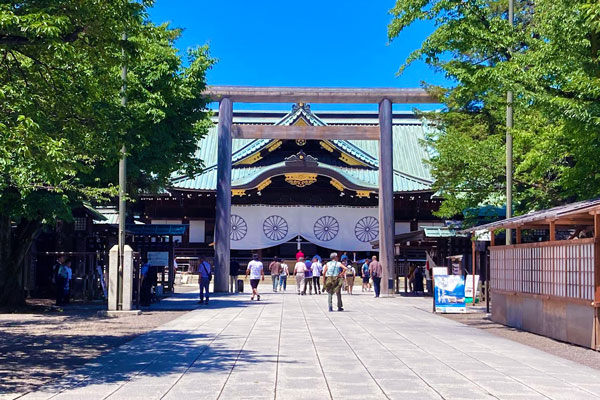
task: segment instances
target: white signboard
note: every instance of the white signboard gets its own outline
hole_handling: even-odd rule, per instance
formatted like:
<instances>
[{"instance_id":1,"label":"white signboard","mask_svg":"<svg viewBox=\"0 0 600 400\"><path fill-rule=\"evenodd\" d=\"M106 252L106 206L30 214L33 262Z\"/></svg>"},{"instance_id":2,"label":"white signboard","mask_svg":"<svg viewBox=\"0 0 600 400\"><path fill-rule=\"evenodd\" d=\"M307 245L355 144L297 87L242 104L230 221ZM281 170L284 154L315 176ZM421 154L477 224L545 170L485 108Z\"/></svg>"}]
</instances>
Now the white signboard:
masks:
<instances>
[{"instance_id":1,"label":"white signboard","mask_svg":"<svg viewBox=\"0 0 600 400\"><path fill-rule=\"evenodd\" d=\"M465 297L472 298L473 296L473 275L467 275L465 283ZM475 288L478 288L479 284L479 279L480 279L479 275L475 275Z\"/></svg>"},{"instance_id":2,"label":"white signboard","mask_svg":"<svg viewBox=\"0 0 600 400\"><path fill-rule=\"evenodd\" d=\"M169 266L169 252L148 252L147 254L148 260L148 264L151 266Z\"/></svg>"}]
</instances>

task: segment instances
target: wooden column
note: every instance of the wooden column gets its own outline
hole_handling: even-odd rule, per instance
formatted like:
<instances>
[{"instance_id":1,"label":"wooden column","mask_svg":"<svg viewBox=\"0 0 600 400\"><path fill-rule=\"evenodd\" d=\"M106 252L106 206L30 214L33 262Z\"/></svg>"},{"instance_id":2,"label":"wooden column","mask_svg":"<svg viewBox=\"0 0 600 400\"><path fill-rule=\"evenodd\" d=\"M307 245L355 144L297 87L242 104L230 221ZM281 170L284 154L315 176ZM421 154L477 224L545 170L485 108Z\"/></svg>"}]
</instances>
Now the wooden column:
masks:
<instances>
[{"instance_id":1,"label":"wooden column","mask_svg":"<svg viewBox=\"0 0 600 400\"><path fill-rule=\"evenodd\" d=\"M216 213L214 241L215 243L215 269L214 292L228 292L228 275L230 260L230 235L231 201L232 139L231 133L232 123L232 101L228 98L223 98L220 102L219 109L218 132L217 184L216 199Z\"/></svg>"},{"instance_id":2,"label":"wooden column","mask_svg":"<svg viewBox=\"0 0 600 400\"><path fill-rule=\"evenodd\" d=\"M594 214L594 303L594 341L593 346L596 350L600 350L600 216L597 211Z\"/></svg>"},{"instance_id":3,"label":"wooden column","mask_svg":"<svg viewBox=\"0 0 600 400\"><path fill-rule=\"evenodd\" d=\"M555 241L556 239L556 226L555 221L550 221L549 234L549 240L551 241Z\"/></svg>"},{"instance_id":4,"label":"wooden column","mask_svg":"<svg viewBox=\"0 0 600 400\"><path fill-rule=\"evenodd\" d=\"M521 244L522 242L522 229L521 227L517 227L516 230L516 244Z\"/></svg>"},{"instance_id":5,"label":"wooden column","mask_svg":"<svg viewBox=\"0 0 600 400\"><path fill-rule=\"evenodd\" d=\"M389 278L393 277L394 269L394 211L393 188L393 139L392 116L392 104L390 100L385 99L380 102L379 107L380 143L379 144L379 238L380 260L383 265L382 290L382 294L391 295L394 291L389 289Z\"/></svg>"}]
</instances>

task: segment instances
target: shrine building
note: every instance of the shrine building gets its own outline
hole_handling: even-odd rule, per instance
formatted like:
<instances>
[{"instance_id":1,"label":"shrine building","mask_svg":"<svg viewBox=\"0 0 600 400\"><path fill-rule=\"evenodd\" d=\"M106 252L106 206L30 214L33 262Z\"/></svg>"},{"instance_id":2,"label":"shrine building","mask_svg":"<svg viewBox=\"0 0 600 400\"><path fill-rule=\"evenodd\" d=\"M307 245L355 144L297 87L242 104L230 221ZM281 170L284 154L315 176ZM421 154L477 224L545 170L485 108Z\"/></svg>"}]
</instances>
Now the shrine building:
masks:
<instances>
[{"instance_id":1,"label":"shrine building","mask_svg":"<svg viewBox=\"0 0 600 400\"><path fill-rule=\"evenodd\" d=\"M248 260L252 252L259 251L264 258L278 256L291 259L299 247L308 255L318 254L327 256L331 250L356 253L359 258L375 253L372 244L379 236L378 206L379 140L238 139L234 137L232 144L231 222L230 235L231 257ZM213 256L217 179L217 112L213 117L215 124L200 142L197 157L205 163L203 171L193 176L174 176L166 193L144 196L131 207L140 223L189 225L184 234L175 238L175 256L182 257ZM432 179L427 163L428 155L421 143L428 127L411 112L392 112L393 152L394 227L396 235L418 230L424 226L443 226L444 222L432 215L441 203L432 190ZM377 111L312 111L309 104L297 103L289 111L233 111L233 123L237 125L325 126L378 126Z\"/></svg>"}]
</instances>

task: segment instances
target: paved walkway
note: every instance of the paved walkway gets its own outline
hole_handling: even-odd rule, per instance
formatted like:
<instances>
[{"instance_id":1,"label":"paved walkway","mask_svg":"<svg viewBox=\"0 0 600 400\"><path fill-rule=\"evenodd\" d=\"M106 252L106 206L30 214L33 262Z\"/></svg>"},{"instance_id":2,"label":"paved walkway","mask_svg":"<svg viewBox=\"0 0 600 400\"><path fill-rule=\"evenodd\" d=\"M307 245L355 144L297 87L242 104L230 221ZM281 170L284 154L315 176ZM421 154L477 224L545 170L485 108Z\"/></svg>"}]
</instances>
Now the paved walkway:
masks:
<instances>
[{"instance_id":1,"label":"paved walkway","mask_svg":"<svg viewBox=\"0 0 600 400\"><path fill-rule=\"evenodd\" d=\"M28 394L21 399L255 399L532 399L600 399L600 372L430 313L422 308L422 300L406 298L374 298L366 294L344 295L346 311L328 313L325 295L297 296L290 291L286 293L264 293L260 302L250 302L247 295L213 298L211 306L203 306L144 335L100 358L63 381L45 387L43 391Z\"/></svg>"}]
</instances>

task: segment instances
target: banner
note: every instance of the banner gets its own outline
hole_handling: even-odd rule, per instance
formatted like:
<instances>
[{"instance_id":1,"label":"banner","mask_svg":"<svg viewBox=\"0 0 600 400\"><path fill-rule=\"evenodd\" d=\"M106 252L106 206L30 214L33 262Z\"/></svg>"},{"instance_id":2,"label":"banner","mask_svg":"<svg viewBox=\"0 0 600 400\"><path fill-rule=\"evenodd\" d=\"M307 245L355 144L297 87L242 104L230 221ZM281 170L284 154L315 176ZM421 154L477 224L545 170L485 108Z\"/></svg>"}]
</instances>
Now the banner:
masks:
<instances>
[{"instance_id":1,"label":"banner","mask_svg":"<svg viewBox=\"0 0 600 400\"><path fill-rule=\"evenodd\" d=\"M373 251L370 242L379 239L378 207L326 207L304 206L278 206L256 205L251 206L231 205L231 227L230 238L231 249L244 250L251 250L272 247L291 241L299 235L310 242L323 247L343 251Z\"/></svg>"},{"instance_id":2,"label":"banner","mask_svg":"<svg viewBox=\"0 0 600 400\"><path fill-rule=\"evenodd\" d=\"M451 275L443 274L442 271L437 272L442 269L437 267L434 271L434 286L435 284L434 297L436 312L447 313L466 313L465 298L465 280L463 276L459 275Z\"/></svg>"}]
</instances>

